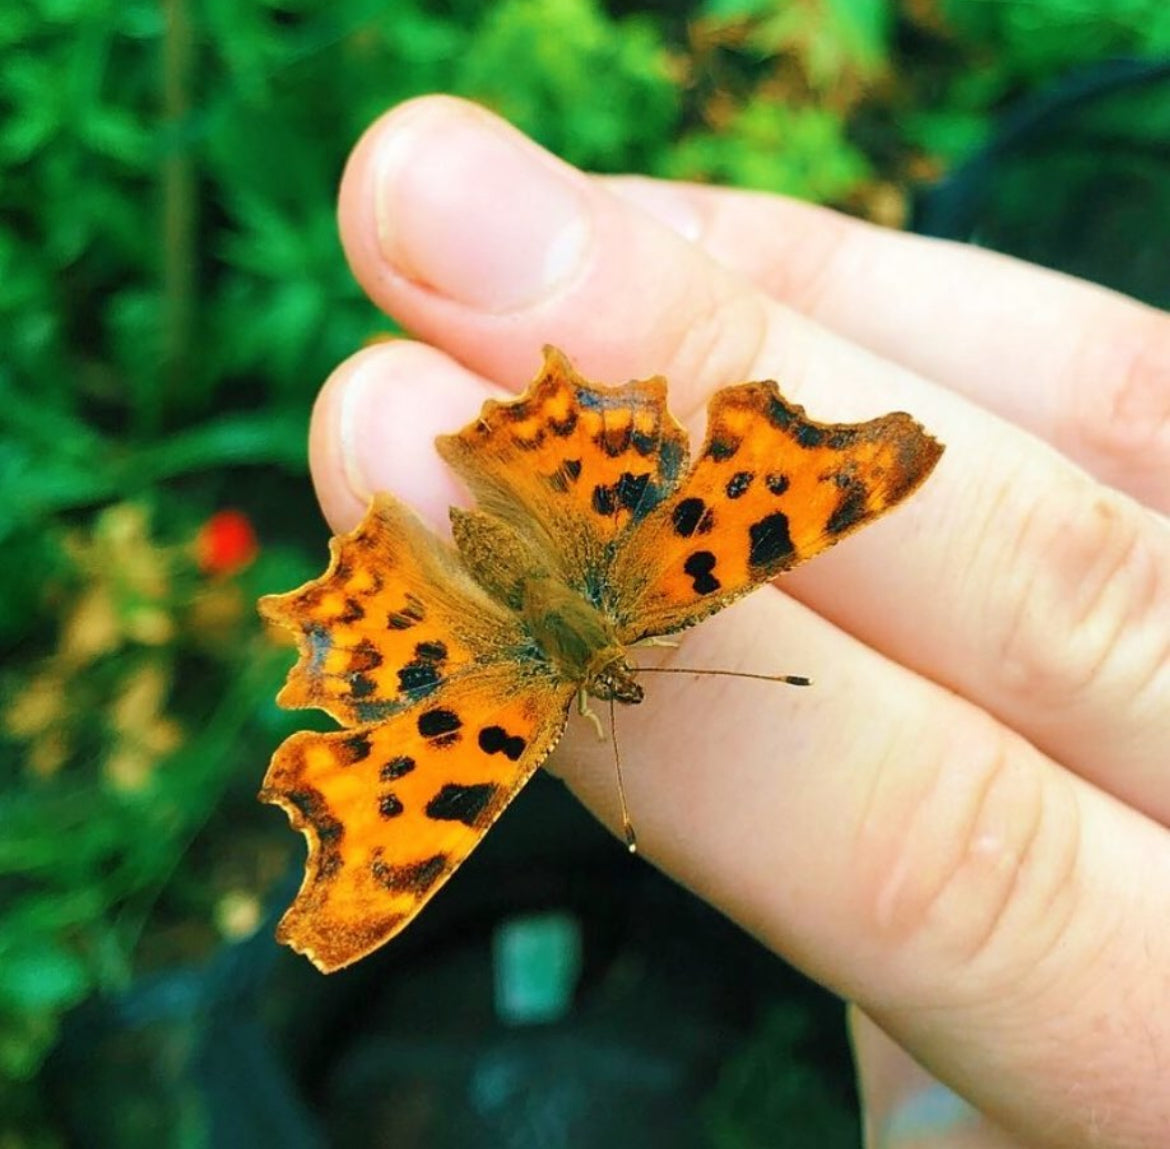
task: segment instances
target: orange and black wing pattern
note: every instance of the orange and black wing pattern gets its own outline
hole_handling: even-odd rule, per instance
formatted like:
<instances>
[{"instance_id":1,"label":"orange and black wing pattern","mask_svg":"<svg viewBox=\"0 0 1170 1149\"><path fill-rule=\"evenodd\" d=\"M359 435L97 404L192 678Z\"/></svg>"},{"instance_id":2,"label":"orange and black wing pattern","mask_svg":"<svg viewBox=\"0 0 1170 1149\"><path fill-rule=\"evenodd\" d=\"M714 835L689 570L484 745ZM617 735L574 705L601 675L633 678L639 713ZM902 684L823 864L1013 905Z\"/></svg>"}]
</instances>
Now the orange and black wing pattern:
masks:
<instances>
[{"instance_id":1,"label":"orange and black wing pattern","mask_svg":"<svg viewBox=\"0 0 1170 1149\"><path fill-rule=\"evenodd\" d=\"M814 556L887 512L911 494L929 475L944 448L906 413L891 413L860 424L821 424L809 418L803 409L786 401L772 381L732 386L716 393L709 403L707 436L697 459L677 490L636 527L615 559L609 575L618 600L613 608L620 621L619 637L625 644L692 625L764 582Z\"/></svg>"}]
</instances>

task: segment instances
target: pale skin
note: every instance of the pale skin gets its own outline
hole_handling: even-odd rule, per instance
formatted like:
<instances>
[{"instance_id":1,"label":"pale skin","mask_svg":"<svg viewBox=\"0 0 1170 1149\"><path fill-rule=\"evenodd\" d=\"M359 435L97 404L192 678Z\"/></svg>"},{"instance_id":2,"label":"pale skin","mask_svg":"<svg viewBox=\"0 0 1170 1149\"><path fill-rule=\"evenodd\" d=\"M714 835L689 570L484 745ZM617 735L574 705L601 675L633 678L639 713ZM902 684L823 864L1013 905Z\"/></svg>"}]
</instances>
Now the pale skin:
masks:
<instances>
[{"instance_id":1,"label":"pale skin","mask_svg":"<svg viewBox=\"0 0 1170 1149\"><path fill-rule=\"evenodd\" d=\"M644 676L645 702L618 708L627 798L641 853L848 1001L870 1147L957 1149L1028 1147L1155 1149L1170 1144L1170 454L1170 318L1117 295L988 253L896 234L776 197L581 175L484 111L432 96L391 110L359 142L342 181L340 221L345 250L363 288L415 338L368 347L335 370L314 411L310 458L320 501L335 532L353 527L374 490L389 490L445 530L447 504L466 500L432 448L433 436L465 425L488 396L507 397L525 387L550 341L600 383L665 373L674 410L697 434L708 394L726 384L771 376L818 420L854 420L906 409L948 446L934 476L903 506L818 559L686 634L679 649L637 651L637 661L812 677L812 688L720 677ZM621 826L611 750L576 716L551 768L616 832ZM899 1105L940 1080L973 1107L946 1127L898 1123Z\"/></svg>"}]
</instances>

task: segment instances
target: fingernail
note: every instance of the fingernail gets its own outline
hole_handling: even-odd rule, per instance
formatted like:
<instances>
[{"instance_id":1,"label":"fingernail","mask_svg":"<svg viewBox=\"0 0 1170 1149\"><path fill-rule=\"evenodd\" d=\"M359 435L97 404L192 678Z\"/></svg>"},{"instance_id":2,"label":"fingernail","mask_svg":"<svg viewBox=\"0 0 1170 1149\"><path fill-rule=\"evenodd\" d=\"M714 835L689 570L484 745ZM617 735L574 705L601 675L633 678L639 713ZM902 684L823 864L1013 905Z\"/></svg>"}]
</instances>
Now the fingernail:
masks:
<instances>
[{"instance_id":1,"label":"fingernail","mask_svg":"<svg viewBox=\"0 0 1170 1149\"><path fill-rule=\"evenodd\" d=\"M502 122L467 107L435 101L409 112L384 146L377 173L377 226L381 252L398 273L454 301L492 314L519 311L549 297L581 267L590 241L589 213L582 177Z\"/></svg>"},{"instance_id":2,"label":"fingernail","mask_svg":"<svg viewBox=\"0 0 1170 1149\"><path fill-rule=\"evenodd\" d=\"M882 1125L877 1145L881 1149L904 1149L976 1124L981 1120L980 1115L968 1102L944 1086L936 1083L910 1095L893 1110Z\"/></svg>"}]
</instances>

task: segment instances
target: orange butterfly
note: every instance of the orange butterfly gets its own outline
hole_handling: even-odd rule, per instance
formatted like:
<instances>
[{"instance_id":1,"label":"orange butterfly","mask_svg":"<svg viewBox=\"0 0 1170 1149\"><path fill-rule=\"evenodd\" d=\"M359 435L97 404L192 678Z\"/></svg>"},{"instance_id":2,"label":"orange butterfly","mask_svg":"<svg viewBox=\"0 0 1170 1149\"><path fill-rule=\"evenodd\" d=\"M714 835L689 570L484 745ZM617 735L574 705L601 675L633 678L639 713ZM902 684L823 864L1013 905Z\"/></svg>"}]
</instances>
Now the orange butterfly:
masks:
<instances>
[{"instance_id":1,"label":"orange butterfly","mask_svg":"<svg viewBox=\"0 0 1170 1149\"><path fill-rule=\"evenodd\" d=\"M321 707L346 727L330 733L296 733L275 752L260 797L283 807L309 843L305 879L277 934L327 972L349 965L403 929L464 859L559 740L575 698L640 702L644 693L627 653L633 644L687 628L874 519L909 495L929 474L944 448L903 412L855 425L823 425L783 399L774 382L747 383L721 390L710 401L706 442L690 464L687 434L666 409L666 383L661 377L610 388L590 385L556 349L546 348L544 368L523 396L512 402L487 401L479 418L457 435L439 437L437 450L471 487L477 507L451 510L454 546L434 535L404 506L383 493L354 532L332 541L328 572L291 593L262 599L263 615L296 631L300 656L277 700L286 707Z\"/></svg>"}]
</instances>

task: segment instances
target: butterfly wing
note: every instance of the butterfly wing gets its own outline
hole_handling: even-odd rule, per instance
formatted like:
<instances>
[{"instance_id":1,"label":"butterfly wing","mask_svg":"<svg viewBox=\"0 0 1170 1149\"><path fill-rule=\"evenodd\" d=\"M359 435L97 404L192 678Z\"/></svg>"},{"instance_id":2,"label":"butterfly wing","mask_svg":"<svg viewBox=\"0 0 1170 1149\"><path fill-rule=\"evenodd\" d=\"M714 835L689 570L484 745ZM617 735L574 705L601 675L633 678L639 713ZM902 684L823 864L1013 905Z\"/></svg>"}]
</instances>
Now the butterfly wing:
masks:
<instances>
[{"instance_id":1,"label":"butterfly wing","mask_svg":"<svg viewBox=\"0 0 1170 1149\"><path fill-rule=\"evenodd\" d=\"M366 954L403 928L463 860L558 740L574 691L539 654L516 617L492 600L464 571L454 551L388 495L379 497L355 532L331 542L332 561L325 575L290 593L262 600L264 616L296 631L300 657L278 699L285 706L318 706L349 729L294 734L276 751L260 797L281 806L308 840L309 851L303 887L280 925L279 937L310 957L323 970L337 969Z\"/></svg>"},{"instance_id":2,"label":"butterfly wing","mask_svg":"<svg viewBox=\"0 0 1170 1149\"><path fill-rule=\"evenodd\" d=\"M293 825L304 833L310 847L302 888L278 927L277 938L308 956L323 971L330 972L356 961L402 930L459 866L560 738L574 690L534 670L526 675L500 664L451 680L422 704L400 712L380 724L326 733L302 732L292 736L276 751L260 797L285 808Z\"/></svg>"},{"instance_id":3,"label":"butterfly wing","mask_svg":"<svg viewBox=\"0 0 1170 1149\"><path fill-rule=\"evenodd\" d=\"M507 403L488 401L478 419L458 434L438 438L438 451L468 484L477 501L478 538L491 537L496 554L508 550L525 556L516 563L545 566L546 572L599 605L614 550L620 539L670 496L687 468L687 434L665 408L666 383L659 377L611 388L594 387L576 373L562 353L547 346L543 370L521 398ZM469 547L463 552L477 569ZM455 518L457 540L462 523Z\"/></svg>"},{"instance_id":4,"label":"butterfly wing","mask_svg":"<svg viewBox=\"0 0 1170 1149\"><path fill-rule=\"evenodd\" d=\"M715 394L709 404L707 437L698 458L680 486L639 523L613 561L609 577L621 596L613 610L619 621L618 638L626 644L693 625L755 587L823 551L902 501L928 477L944 448L907 414L894 412L861 424L822 424L809 419L803 409L784 400L773 381L731 386Z\"/></svg>"},{"instance_id":5,"label":"butterfly wing","mask_svg":"<svg viewBox=\"0 0 1170 1149\"><path fill-rule=\"evenodd\" d=\"M494 601L467 575L453 549L427 529L411 511L387 495L379 495L355 531L330 541L331 563L324 575L289 593L264 597L258 606L265 617L296 632L300 656L277 700L288 708L318 707L346 725L375 722L427 697L453 676L481 662L506 659L525 643L515 618Z\"/></svg>"}]
</instances>

